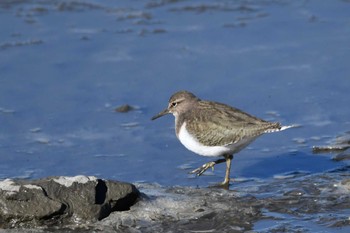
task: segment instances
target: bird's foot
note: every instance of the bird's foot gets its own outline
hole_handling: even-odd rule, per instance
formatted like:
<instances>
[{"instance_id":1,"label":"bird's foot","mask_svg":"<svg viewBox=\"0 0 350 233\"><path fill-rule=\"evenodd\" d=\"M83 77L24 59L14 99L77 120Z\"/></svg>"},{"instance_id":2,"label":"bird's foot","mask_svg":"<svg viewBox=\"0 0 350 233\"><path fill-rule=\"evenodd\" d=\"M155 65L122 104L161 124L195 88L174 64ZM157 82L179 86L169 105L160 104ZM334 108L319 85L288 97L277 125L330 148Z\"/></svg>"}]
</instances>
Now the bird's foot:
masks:
<instances>
[{"instance_id":1,"label":"bird's foot","mask_svg":"<svg viewBox=\"0 0 350 233\"><path fill-rule=\"evenodd\" d=\"M202 175L206 170L210 168L214 169L214 166L217 164L214 162L210 162L206 163L200 167L190 172L190 174L196 174L198 176Z\"/></svg>"}]
</instances>

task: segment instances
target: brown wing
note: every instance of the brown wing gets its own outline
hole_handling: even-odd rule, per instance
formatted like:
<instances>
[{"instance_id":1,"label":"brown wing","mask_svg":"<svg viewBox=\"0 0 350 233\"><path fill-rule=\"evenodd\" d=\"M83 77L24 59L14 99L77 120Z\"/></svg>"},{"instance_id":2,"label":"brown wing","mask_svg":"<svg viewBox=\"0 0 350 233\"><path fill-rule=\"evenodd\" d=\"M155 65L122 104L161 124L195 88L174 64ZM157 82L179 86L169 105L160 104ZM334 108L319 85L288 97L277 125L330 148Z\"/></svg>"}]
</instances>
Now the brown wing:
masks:
<instances>
[{"instance_id":1,"label":"brown wing","mask_svg":"<svg viewBox=\"0 0 350 233\"><path fill-rule=\"evenodd\" d=\"M223 104L204 101L200 101L198 107L193 109L192 111L196 111L195 118L192 118L187 125L187 130L196 137L198 141L208 146L221 145L221 146L239 142L240 140L254 138L262 134L269 129L277 129L281 127L279 123L274 123L268 122L248 114L240 110Z\"/></svg>"}]
</instances>

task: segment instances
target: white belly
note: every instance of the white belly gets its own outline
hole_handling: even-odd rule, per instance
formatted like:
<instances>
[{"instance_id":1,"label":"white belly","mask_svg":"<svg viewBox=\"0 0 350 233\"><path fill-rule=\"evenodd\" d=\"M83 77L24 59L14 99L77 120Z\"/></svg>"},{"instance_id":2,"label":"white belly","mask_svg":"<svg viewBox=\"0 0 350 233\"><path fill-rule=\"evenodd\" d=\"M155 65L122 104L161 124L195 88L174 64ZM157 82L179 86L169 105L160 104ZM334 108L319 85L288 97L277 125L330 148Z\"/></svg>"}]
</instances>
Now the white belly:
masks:
<instances>
[{"instance_id":1,"label":"white belly","mask_svg":"<svg viewBox=\"0 0 350 233\"><path fill-rule=\"evenodd\" d=\"M181 143L189 150L200 155L207 156L220 156L225 154L229 154L233 151L230 145L226 146L206 146L202 144L195 138L189 134L186 128L186 123L184 123L181 127L179 132L178 137Z\"/></svg>"}]
</instances>

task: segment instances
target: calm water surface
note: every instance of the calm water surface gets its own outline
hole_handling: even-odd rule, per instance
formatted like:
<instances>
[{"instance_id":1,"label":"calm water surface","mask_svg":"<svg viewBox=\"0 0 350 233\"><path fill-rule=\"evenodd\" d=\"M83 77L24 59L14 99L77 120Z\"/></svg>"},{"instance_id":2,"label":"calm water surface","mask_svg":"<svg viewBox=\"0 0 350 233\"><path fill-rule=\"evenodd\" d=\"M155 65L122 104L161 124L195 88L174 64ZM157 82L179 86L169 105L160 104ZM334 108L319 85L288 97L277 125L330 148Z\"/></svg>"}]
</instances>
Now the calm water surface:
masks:
<instances>
[{"instance_id":1,"label":"calm water surface","mask_svg":"<svg viewBox=\"0 0 350 233\"><path fill-rule=\"evenodd\" d=\"M263 179L295 172L320 173L346 165L346 162L333 162L328 155L312 155L312 145L321 145L350 129L349 113L350 61L350 1L153 1L149 0L131 1L76 1L2 1L0 7L0 178L18 177L35 178L56 175L74 175L83 174L134 182L158 183L162 185L206 186L210 183L221 181L224 175L224 165L218 165L215 170L199 178L188 175L189 171L210 160L186 150L177 140L174 133L174 120L171 115L152 122L150 118L165 107L171 94L182 89L190 90L203 99L215 100L232 105L262 118L287 124L301 124L301 128L263 136L235 157L231 176L240 179ZM114 108L128 103L137 109L127 113L116 113Z\"/></svg>"},{"instance_id":2,"label":"calm water surface","mask_svg":"<svg viewBox=\"0 0 350 233\"><path fill-rule=\"evenodd\" d=\"M166 0L110 1L0 1L0 178L37 178L56 175L93 175L103 178L150 184L158 183L163 187L180 186L205 187L223 179L225 166L221 164L198 179L187 173L210 160L186 150L175 137L173 116L168 116L153 122L150 118L166 107L169 96L179 90L190 90L201 98L227 103L264 119L289 124L299 124L303 127L261 137L235 157L231 174L237 181L232 187L243 193L251 189L254 196L264 198L288 191L289 187L309 193L308 183L327 190L334 188L327 180L339 184L341 177L348 178L348 161L334 162L329 154L319 155L312 154L312 146L327 144L350 129L349 89L350 85L350 2L345 0L323 1L271 1L170 1ZM255 224L254 229L261 232L270 232L273 228L317 232L350 232L348 227L328 228L333 220L346 227L349 214L345 201L338 209L323 207L323 214L311 209L300 216L289 216L282 211L266 212L265 216L276 216L275 220L261 220ZM116 113L115 108L124 104L130 104L136 109L127 113ZM274 184L289 177L293 179L283 187ZM338 169L336 178L327 178L333 169ZM255 189L266 183L267 191ZM327 198L332 192L322 193ZM346 187L341 193L345 199ZM170 206L177 205L170 199Z\"/></svg>"}]
</instances>

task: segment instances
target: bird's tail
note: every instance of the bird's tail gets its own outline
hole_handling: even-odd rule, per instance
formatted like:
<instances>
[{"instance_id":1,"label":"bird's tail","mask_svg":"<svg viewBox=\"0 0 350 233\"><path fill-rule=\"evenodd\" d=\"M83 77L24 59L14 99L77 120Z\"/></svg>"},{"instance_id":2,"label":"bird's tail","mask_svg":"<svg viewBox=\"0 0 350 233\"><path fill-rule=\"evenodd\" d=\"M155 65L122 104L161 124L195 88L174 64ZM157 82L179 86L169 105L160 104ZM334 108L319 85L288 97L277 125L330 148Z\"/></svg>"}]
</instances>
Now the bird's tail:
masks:
<instances>
[{"instance_id":1,"label":"bird's tail","mask_svg":"<svg viewBox=\"0 0 350 233\"><path fill-rule=\"evenodd\" d=\"M297 128L302 126L297 124L296 124L292 124L294 125L284 126L279 125L279 127L271 129L267 129L265 132L265 133L269 133L282 131L290 128Z\"/></svg>"}]
</instances>

